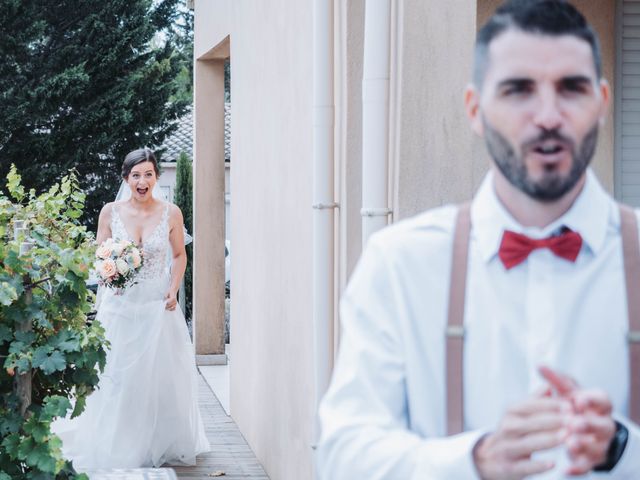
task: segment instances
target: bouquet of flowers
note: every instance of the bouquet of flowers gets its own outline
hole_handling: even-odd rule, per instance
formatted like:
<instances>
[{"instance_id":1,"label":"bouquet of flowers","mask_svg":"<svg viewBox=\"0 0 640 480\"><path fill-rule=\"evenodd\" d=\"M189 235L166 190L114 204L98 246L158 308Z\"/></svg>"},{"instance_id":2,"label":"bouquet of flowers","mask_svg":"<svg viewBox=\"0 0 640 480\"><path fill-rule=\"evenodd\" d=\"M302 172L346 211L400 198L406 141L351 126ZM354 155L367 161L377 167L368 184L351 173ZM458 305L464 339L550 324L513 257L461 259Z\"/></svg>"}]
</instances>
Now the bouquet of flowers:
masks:
<instances>
[{"instance_id":1,"label":"bouquet of flowers","mask_svg":"<svg viewBox=\"0 0 640 480\"><path fill-rule=\"evenodd\" d=\"M99 277L99 285L115 289L119 292L126 288L135 284L135 277L137 273L143 265L143 252L132 242L128 240L116 240L109 238L102 243L96 250L96 257L95 268Z\"/></svg>"}]
</instances>

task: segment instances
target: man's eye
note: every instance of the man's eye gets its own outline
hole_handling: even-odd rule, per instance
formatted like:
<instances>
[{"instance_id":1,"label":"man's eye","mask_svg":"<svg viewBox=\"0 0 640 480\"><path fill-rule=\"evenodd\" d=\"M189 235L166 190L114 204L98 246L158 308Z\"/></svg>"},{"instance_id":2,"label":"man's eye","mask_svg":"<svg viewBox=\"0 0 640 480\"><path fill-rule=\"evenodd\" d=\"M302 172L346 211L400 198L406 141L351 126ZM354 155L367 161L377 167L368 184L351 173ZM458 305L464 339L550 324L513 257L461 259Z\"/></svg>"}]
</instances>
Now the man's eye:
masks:
<instances>
[{"instance_id":1,"label":"man's eye","mask_svg":"<svg viewBox=\"0 0 640 480\"><path fill-rule=\"evenodd\" d=\"M584 93L587 91L587 87L582 83L575 83L571 82L563 85L563 90L570 93Z\"/></svg>"},{"instance_id":2,"label":"man's eye","mask_svg":"<svg viewBox=\"0 0 640 480\"><path fill-rule=\"evenodd\" d=\"M532 90L531 86L525 85L513 85L515 86L511 86L504 89L503 94L506 96L520 95L527 94L532 92Z\"/></svg>"}]
</instances>

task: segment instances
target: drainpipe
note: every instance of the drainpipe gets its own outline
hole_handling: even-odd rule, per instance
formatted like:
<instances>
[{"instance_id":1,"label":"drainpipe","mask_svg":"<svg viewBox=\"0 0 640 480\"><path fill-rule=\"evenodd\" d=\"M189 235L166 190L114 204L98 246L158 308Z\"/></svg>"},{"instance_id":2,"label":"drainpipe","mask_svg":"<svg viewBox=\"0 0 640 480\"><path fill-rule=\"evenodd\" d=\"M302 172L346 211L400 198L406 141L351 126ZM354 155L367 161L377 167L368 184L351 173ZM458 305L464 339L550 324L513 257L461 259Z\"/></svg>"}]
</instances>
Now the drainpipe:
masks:
<instances>
[{"instance_id":1,"label":"drainpipe","mask_svg":"<svg viewBox=\"0 0 640 480\"><path fill-rule=\"evenodd\" d=\"M315 412L329 384L333 354L334 274L334 211L337 207L334 198L334 92L333 43L334 0L313 0L313 119L314 123L313 138L313 324L314 349ZM319 427L316 415L314 422L312 443L314 449L319 436Z\"/></svg>"},{"instance_id":2,"label":"drainpipe","mask_svg":"<svg viewBox=\"0 0 640 480\"><path fill-rule=\"evenodd\" d=\"M389 126L390 54L391 0L367 0L365 15L364 48L363 81L362 87L363 107L362 208L362 240L364 245L371 234L387 225L387 220L391 211L388 207L388 172Z\"/></svg>"}]
</instances>

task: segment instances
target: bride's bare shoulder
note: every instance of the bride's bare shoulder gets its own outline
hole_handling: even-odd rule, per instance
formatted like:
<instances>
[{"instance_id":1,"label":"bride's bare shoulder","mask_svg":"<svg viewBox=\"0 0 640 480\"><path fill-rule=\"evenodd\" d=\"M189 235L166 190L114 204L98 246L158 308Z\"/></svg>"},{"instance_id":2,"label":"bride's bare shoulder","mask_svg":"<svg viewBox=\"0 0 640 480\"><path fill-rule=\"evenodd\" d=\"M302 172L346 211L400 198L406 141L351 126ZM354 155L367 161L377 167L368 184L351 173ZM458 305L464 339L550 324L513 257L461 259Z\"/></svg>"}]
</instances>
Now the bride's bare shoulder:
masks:
<instances>
[{"instance_id":1,"label":"bride's bare shoulder","mask_svg":"<svg viewBox=\"0 0 640 480\"><path fill-rule=\"evenodd\" d=\"M101 210L99 216L99 221L107 220L111 218L112 209L115 202L109 202L104 205Z\"/></svg>"},{"instance_id":2,"label":"bride's bare shoulder","mask_svg":"<svg viewBox=\"0 0 640 480\"><path fill-rule=\"evenodd\" d=\"M119 207L117 206L123 202L116 201L112 201L114 202L109 202L104 205L101 210L99 216L99 220L106 220L110 219L112 214L113 210L114 207L118 208Z\"/></svg>"},{"instance_id":3,"label":"bride's bare shoulder","mask_svg":"<svg viewBox=\"0 0 640 480\"><path fill-rule=\"evenodd\" d=\"M104 205L101 210L98 219L98 226L96 239L99 244L107 238L111 236L111 229L112 209L115 202L111 202Z\"/></svg>"},{"instance_id":4,"label":"bride's bare shoulder","mask_svg":"<svg viewBox=\"0 0 640 480\"><path fill-rule=\"evenodd\" d=\"M175 223L180 222L181 224L183 220L183 216L181 211L179 207L176 205L172 203L166 202L166 203L168 207L168 211L169 219L170 223Z\"/></svg>"}]
</instances>

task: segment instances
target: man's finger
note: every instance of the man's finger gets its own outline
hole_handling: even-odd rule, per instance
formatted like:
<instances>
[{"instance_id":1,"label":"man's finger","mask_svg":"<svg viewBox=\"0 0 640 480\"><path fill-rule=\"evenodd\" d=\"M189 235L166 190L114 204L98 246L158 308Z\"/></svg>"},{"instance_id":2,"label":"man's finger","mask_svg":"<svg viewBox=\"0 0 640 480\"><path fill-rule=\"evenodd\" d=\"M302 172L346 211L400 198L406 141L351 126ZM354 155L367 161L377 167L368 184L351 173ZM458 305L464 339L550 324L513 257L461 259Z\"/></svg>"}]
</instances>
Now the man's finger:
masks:
<instances>
[{"instance_id":1,"label":"man's finger","mask_svg":"<svg viewBox=\"0 0 640 480\"><path fill-rule=\"evenodd\" d=\"M590 472L594 465L585 457L580 457L575 460L567 469L565 472L566 475L573 476L577 476L584 475Z\"/></svg>"},{"instance_id":2,"label":"man's finger","mask_svg":"<svg viewBox=\"0 0 640 480\"><path fill-rule=\"evenodd\" d=\"M584 436L571 437L567 442L567 448L569 457L572 463L567 473L574 475L579 475L587 473L595 466L602 463L606 458L608 447L608 442L597 440L593 435L582 435Z\"/></svg>"},{"instance_id":3,"label":"man's finger","mask_svg":"<svg viewBox=\"0 0 640 480\"><path fill-rule=\"evenodd\" d=\"M586 390L579 390L573 393L573 402L575 407L578 412L583 412L587 410L592 410L601 415L610 415L612 411L612 405L608 396L605 391L594 389L590 389Z\"/></svg>"},{"instance_id":4,"label":"man's finger","mask_svg":"<svg viewBox=\"0 0 640 480\"><path fill-rule=\"evenodd\" d=\"M544 366L539 366L539 372L557 391L560 395L567 396L576 390L578 385L572 378L568 376L555 371L548 367Z\"/></svg>"},{"instance_id":5,"label":"man's finger","mask_svg":"<svg viewBox=\"0 0 640 480\"><path fill-rule=\"evenodd\" d=\"M599 440L610 441L614 434L616 428L615 423L610 417L591 414L585 414L573 417L569 423L569 429L572 433L580 435L593 435Z\"/></svg>"},{"instance_id":6,"label":"man's finger","mask_svg":"<svg viewBox=\"0 0 640 480\"><path fill-rule=\"evenodd\" d=\"M536 398L530 398L513 406L508 409L507 414L510 415L523 416L536 415L542 413L550 413L567 414L571 413L572 409L570 402L564 399L553 397L541 397Z\"/></svg>"},{"instance_id":7,"label":"man's finger","mask_svg":"<svg viewBox=\"0 0 640 480\"><path fill-rule=\"evenodd\" d=\"M568 415L563 413L553 412L544 412L537 415L523 416L510 416L505 419L501 426L502 433L507 437L520 437L531 433L553 431L557 431L568 425Z\"/></svg>"},{"instance_id":8,"label":"man's finger","mask_svg":"<svg viewBox=\"0 0 640 480\"><path fill-rule=\"evenodd\" d=\"M567 435L567 431L563 429L554 431L535 433L510 441L505 445L504 450L506 456L511 459L518 459L529 458L533 453L554 448L560 446L565 442Z\"/></svg>"},{"instance_id":9,"label":"man's finger","mask_svg":"<svg viewBox=\"0 0 640 480\"><path fill-rule=\"evenodd\" d=\"M555 465L554 462L528 459L523 459L510 464L504 473L508 473L511 478L524 478L533 475L540 474L553 469Z\"/></svg>"},{"instance_id":10,"label":"man's finger","mask_svg":"<svg viewBox=\"0 0 640 480\"><path fill-rule=\"evenodd\" d=\"M600 463L605 460L606 455L608 448L609 442L602 439L598 439L593 435L571 435L566 443L569 456L572 460L575 460L584 457L588 458L594 465Z\"/></svg>"},{"instance_id":11,"label":"man's finger","mask_svg":"<svg viewBox=\"0 0 640 480\"><path fill-rule=\"evenodd\" d=\"M550 397L553 395L553 391L552 387L548 386L543 386L545 387L541 387L534 392L533 396L537 398Z\"/></svg>"}]
</instances>

